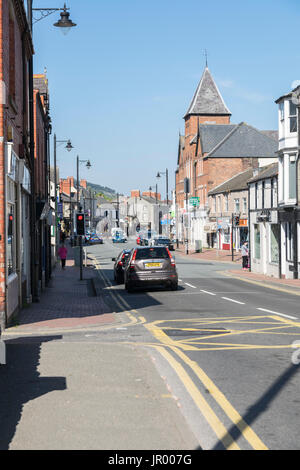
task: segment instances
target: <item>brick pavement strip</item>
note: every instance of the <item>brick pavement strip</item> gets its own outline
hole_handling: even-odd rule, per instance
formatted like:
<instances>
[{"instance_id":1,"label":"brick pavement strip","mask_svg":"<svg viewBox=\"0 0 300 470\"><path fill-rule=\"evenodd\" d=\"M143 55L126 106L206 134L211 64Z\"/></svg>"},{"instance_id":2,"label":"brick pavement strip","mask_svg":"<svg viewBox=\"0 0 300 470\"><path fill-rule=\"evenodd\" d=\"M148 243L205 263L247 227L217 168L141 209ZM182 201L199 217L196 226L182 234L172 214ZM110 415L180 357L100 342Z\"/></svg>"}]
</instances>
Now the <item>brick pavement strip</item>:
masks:
<instances>
[{"instance_id":1,"label":"brick pavement strip","mask_svg":"<svg viewBox=\"0 0 300 470\"><path fill-rule=\"evenodd\" d=\"M17 320L17 325L13 327L7 328L6 332L13 329L16 332L27 331L31 329L35 330L45 328L76 328L88 326L96 326L111 323L115 323L116 317L104 300L102 296L93 296L89 295L89 284L96 275L92 265L83 269L83 279L81 282L79 268L75 266L73 260L69 258L63 271L58 264L54 271L49 285L41 294L40 301L22 309L19 314Z\"/></svg>"}]
</instances>

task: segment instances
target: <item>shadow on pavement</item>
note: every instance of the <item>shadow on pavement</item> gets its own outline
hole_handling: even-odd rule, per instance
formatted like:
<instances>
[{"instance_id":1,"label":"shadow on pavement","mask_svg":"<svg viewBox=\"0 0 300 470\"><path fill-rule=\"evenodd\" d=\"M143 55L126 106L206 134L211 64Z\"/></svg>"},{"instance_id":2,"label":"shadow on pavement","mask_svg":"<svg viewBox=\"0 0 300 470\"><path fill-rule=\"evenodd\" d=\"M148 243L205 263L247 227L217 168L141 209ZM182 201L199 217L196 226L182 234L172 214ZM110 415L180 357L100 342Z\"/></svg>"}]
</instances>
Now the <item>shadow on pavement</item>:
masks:
<instances>
[{"instance_id":1,"label":"shadow on pavement","mask_svg":"<svg viewBox=\"0 0 300 470\"><path fill-rule=\"evenodd\" d=\"M260 399L257 400L247 411L240 421L235 425L234 425L228 430L227 435L223 436L222 441L226 440L226 437L231 436L233 440L237 440L242 434L246 427L253 425L258 416L262 414L267 410L271 403L282 390L285 386L293 377L296 373L300 371L299 366L291 365L269 388ZM219 450L223 448L223 447L219 442L213 450Z\"/></svg>"},{"instance_id":2,"label":"shadow on pavement","mask_svg":"<svg viewBox=\"0 0 300 470\"><path fill-rule=\"evenodd\" d=\"M4 366L0 366L0 450L8 450L22 415L23 406L28 402L48 393L52 391L66 389L66 377L41 377L38 371L41 347L42 343L62 339L60 335L55 336L22 338L6 340L7 356L7 364Z\"/></svg>"}]
</instances>

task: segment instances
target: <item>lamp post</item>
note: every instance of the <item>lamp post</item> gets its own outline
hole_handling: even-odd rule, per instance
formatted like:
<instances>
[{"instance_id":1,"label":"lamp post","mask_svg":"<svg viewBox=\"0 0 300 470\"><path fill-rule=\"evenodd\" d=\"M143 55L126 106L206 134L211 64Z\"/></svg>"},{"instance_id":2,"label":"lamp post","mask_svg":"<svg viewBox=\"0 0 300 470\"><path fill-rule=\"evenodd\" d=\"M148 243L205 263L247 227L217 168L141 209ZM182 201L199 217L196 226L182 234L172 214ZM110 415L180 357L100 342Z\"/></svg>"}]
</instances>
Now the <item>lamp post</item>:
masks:
<instances>
[{"instance_id":1,"label":"lamp post","mask_svg":"<svg viewBox=\"0 0 300 470\"><path fill-rule=\"evenodd\" d=\"M55 202L55 250L57 253L58 235L58 226L57 199L57 144L60 143L66 143L65 147L69 153L73 148L73 147L70 140L57 140L56 134L54 134L54 182Z\"/></svg>"},{"instance_id":2,"label":"lamp post","mask_svg":"<svg viewBox=\"0 0 300 470\"><path fill-rule=\"evenodd\" d=\"M28 95L29 109L30 144L31 182L31 203L30 207L31 229L31 288L33 301L38 301L38 291L37 268L38 263L37 258L36 215L35 179L35 158L34 153L35 149L34 136L34 115L33 72L33 56L31 55L28 62L28 73L29 77L28 84L29 97ZM61 19L54 25L68 32L72 27L77 25L70 20L65 3L63 9L53 8L33 8L33 0L27 0L27 12L28 28L32 38L33 36L33 24L56 11L63 10L63 14L61 14ZM39 12L40 16L39 18L33 18L33 12Z\"/></svg>"},{"instance_id":3,"label":"lamp post","mask_svg":"<svg viewBox=\"0 0 300 470\"><path fill-rule=\"evenodd\" d=\"M158 172L156 176L158 179L162 176L160 175L165 175L166 177L166 192L167 210L168 210L167 217L167 224L168 222L167 229L168 232L168 226L169 228L169 232L171 232L171 224L169 227L169 205L168 188L168 169L166 169L165 172Z\"/></svg>"},{"instance_id":4,"label":"lamp post","mask_svg":"<svg viewBox=\"0 0 300 470\"><path fill-rule=\"evenodd\" d=\"M82 163L86 163L86 168L89 169L90 169L92 165L91 166L90 160L80 160L78 154L77 157L77 212L79 208L79 201L80 203L79 196L79 186L80 188L79 179L79 164Z\"/></svg>"},{"instance_id":5,"label":"lamp post","mask_svg":"<svg viewBox=\"0 0 300 470\"><path fill-rule=\"evenodd\" d=\"M158 172L156 176L156 178L160 178L162 174L166 176L166 195L167 205L169 205L168 192L168 170L167 168L165 172Z\"/></svg>"},{"instance_id":6,"label":"lamp post","mask_svg":"<svg viewBox=\"0 0 300 470\"><path fill-rule=\"evenodd\" d=\"M155 187L155 195L156 205L158 202L158 198L157 196L158 186L156 182ZM150 198L151 196L152 186L150 186L149 188L150 194Z\"/></svg>"}]
</instances>

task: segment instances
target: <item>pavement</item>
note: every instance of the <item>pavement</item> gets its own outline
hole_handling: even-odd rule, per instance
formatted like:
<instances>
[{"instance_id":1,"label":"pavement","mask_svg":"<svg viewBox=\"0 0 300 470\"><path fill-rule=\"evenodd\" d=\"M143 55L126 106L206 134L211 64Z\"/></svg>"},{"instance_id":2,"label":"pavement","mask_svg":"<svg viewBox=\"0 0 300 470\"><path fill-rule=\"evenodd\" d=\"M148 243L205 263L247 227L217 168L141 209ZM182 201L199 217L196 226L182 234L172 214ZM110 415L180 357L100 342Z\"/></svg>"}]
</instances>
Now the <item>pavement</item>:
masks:
<instances>
[{"instance_id":1,"label":"pavement","mask_svg":"<svg viewBox=\"0 0 300 470\"><path fill-rule=\"evenodd\" d=\"M34 303L22 309L15 324L8 327L3 334L7 350L7 364L1 368L0 393L0 450L168 450L179 449L187 451L202 448L179 408L178 398L173 393L157 365L160 359L155 351L133 341L132 337L150 335L143 326L129 321L124 312L112 312L105 301L106 296L96 295L92 281L98 275L91 261L83 269L83 280L80 280L80 269L75 265L72 247L68 247L68 257L64 271L58 263L53 271L51 283L41 294L39 303Z\"/></svg>"},{"instance_id":2,"label":"pavement","mask_svg":"<svg viewBox=\"0 0 300 470\"><path fill-rule=\"evenodd\" d=\"M16 325L18 332L25 332L31 330L35 331L43 329L49 330L52 329L81 328L93 326L98 326L115 323L116 318L102 297L95 296L93 292L93 280L97 275L92 263L89 259L86 266L83 267L82 276L83 280L80 280L80 270L78 266L75 266L74 251L69 245L65 270L61 268L59 262L53 272L52 278L48 286L41 293L39 302L33 303L19 312Z\"/></svg>"},{"instance_id":3,"label":"pavement","mask_svg":"<svg viewBox=\"0 0 300 470\"><path fill-rule=\"evenodd\" d=\"M185 247L180 247L175 250L175 253L182 257L199 260L200 261L208 261L224 263L228 263L228 269L223 270L223 274L251 283L258 283L266 287L278 290L283 290L292 294L300 295L300 279L279 279L259 273L251 272L251 270L243 270L242 265L242 258L240 253L234 253L234 259L232 262L232 255L231 251L225 250L219 250L212 248L204 248L199 254L192 250L189 250L189 254L185 254Z\"/></svg>"}]
</instances>

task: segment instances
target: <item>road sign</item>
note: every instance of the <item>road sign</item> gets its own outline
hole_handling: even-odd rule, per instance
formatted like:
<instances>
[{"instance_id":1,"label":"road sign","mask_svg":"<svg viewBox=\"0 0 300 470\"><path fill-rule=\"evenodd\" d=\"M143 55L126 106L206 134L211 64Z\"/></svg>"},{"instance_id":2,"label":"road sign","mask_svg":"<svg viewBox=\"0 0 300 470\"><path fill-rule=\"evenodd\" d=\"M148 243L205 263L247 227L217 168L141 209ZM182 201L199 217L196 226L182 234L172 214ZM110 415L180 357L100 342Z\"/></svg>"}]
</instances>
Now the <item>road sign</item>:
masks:
<instances>
[{"instance_id":1,"label":"road sign","mask_svg":"<svg viewBox=\"0 0 300 470\"><path fill-rule=\"evenodd\" d=\"M195 206L199 206L200 204L200 197L190 197L190 200L189 198L190 205Z\"/></svg>"}]
</instances>

